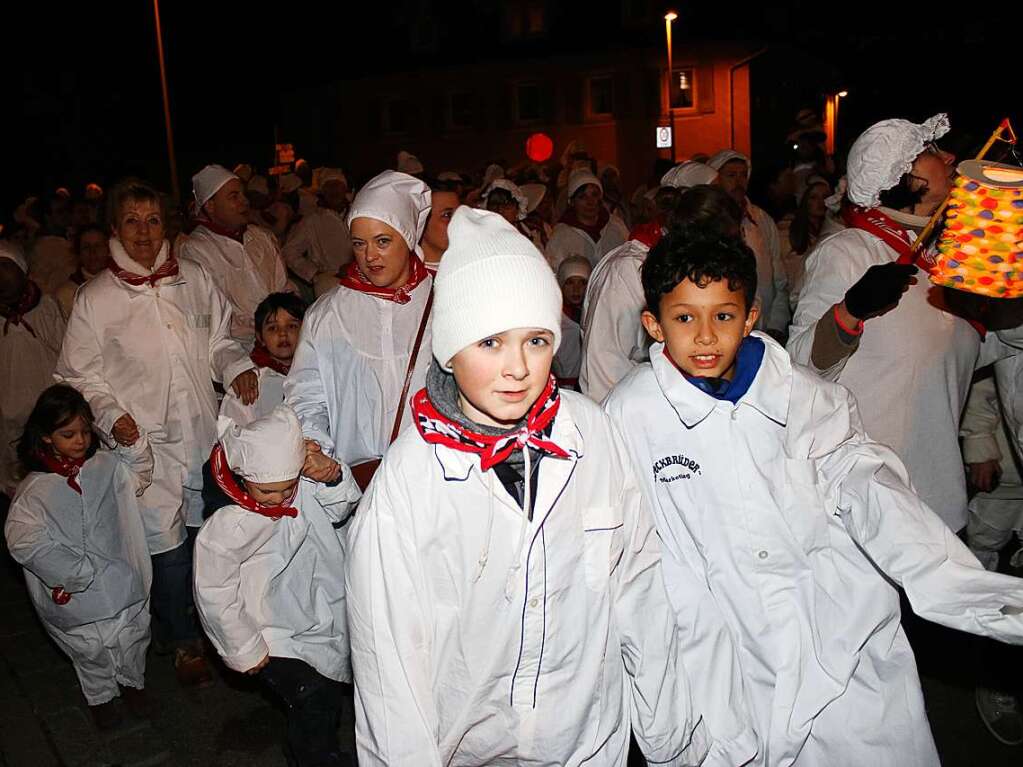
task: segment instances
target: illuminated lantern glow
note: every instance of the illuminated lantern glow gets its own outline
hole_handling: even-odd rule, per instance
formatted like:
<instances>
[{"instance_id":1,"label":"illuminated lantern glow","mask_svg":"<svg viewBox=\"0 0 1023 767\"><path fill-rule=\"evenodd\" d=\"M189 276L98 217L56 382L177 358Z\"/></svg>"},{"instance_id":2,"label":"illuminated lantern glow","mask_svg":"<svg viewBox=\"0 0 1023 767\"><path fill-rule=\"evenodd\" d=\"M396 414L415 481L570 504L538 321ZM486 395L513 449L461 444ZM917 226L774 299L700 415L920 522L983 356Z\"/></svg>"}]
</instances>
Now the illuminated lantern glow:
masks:
<instances>
[{"instance_id":1,"label":"illuminated lantern glow","mask_svg":"<svg viewBox=\"0 0 1023 767\"><path fill-rule=\"evenodd\" d=\"M544 162L550 159L553 153L554 144L551 138L543 133L534 133L526 140L526 154L529 159L534 162Z\"/></svg>"}]
</instances>

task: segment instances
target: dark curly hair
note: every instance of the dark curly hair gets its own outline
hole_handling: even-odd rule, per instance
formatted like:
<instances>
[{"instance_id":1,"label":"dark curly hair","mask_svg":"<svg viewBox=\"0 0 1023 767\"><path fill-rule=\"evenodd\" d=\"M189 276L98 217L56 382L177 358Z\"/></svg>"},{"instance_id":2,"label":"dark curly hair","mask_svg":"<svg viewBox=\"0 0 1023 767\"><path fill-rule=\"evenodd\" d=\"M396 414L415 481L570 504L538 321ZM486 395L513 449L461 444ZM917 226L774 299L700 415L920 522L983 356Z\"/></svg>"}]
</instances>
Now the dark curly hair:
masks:
<instances>
[{"instance_id":1,"label":"dark curly hair","mask_svg":"<svg viewBox=\"0 0 1023 767\"><path fill-rule=\"evenodd\" d=\"M20 464L26 472L37 471L47 471L38 458L38 454L50 452L51 448L43 439L80 416L91 426L94 422L94 417L90 407L80 392L65 384L54 384L41 393L27 421L22 435L17 444L17 453ZM94 435L86 457L91 458L99 447L99 439Z\"/></svg>"},{"instance_id":2,"label":"dark curly hair","mask_svg":"<svg viewBox=\"0 0 1023 767\"><path fill-rule=\"evenodd\" d=\"M757 273L755 255L741 240L724 236L712 228L690 225L671 229L650 252L642 268L642 282L647 309L658 317L661 298L672 291L684 280L689 280L703 288L710 282L726 280L730 291L742 290L746 300L747 312L753 305L757 288Z\"/></svg>"},{"instance_id":3,"label":"dark curly hair","mask_svg":"<svg viewBox=\"0 0 1023 767\"><path fill-rule=\"evenodd\" d=\"M275 315L279 309L283 309L298 321L303 321L307 308L306 302L300 297L291 293L277 292L269 294L257 307L254 316L255 327L258 333L262 333L263 326L268 318Z\"/></svg>"}]
</instances>

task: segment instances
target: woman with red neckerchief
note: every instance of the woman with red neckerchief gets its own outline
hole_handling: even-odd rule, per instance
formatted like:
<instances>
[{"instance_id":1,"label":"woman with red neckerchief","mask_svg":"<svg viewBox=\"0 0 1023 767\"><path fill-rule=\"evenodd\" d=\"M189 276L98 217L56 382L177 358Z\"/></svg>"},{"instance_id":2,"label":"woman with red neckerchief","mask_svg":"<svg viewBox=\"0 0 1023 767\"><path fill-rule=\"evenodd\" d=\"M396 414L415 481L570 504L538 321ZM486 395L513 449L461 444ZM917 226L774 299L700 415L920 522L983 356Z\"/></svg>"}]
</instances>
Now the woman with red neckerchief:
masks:
<instances>
[{"instance_id":1,"label":"woman with red neckerchief","mask_svg":"<svg viewBox=\"0 0 1023 767\"><path fill-rule=\"evenodd\" d=\"M367 183L356 195L348 215L355 258L341 274L338 287L323 295L308 311L285 390L286 403L296 411L306 437L318 443L322 451L322 470L326 475L332 468L330 457L353 467L378 461L389 444L396 422L400 429L409 424L408 397L424 385L430 354L419 354L409 370L417 337L421 348L430 348L429 305L433 281L424 265L418 244L431 209L431 191L423 182L405 173L385 171ZM319 480L315 467L308 475ZM399 399L403 415L398 423Z\"/></svg>"}]
</instances>

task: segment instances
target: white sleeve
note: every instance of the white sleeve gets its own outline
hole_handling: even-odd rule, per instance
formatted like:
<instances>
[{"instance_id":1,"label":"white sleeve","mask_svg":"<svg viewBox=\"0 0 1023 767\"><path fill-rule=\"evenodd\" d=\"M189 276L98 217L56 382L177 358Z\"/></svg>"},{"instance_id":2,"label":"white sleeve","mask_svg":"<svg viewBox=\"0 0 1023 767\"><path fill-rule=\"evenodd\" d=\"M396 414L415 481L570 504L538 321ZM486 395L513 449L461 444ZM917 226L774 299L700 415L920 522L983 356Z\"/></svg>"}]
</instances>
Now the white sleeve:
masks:
<instances>
[{"instance_id":1,"label":"white sleeve","mask_svg":"<svg viewBox=\"0 0 1023 767\"><path fill-rule=\"evenodd\" d=\"M316 441L325 454L333 456L335 443L331 435L326 391L320 371L321 359L312 338L313 332L309 325L310 321L307 315L306 323L303 327L289 374L284 383L285 403L294 410L302 426L305 437Z\"/></svg>"},{"instance_id":2,"label":"white sleeve","mask_svg":"<svg viewBox=\"0 0 1023 767\"><path fill-rule=\"evenodd\" d=\"M210 279L209 284L210 310L211 314L209 360L211 378L228 388L237 376L255 367L244 347L231 335L232 313L231 306L226 297Z\"/></svg>"},{"instance_id":3,"label":"white sleeve","mask_svg":"<svg viewBox=\"0 0 1023 767\"><path fill-rule=\"evenodd\" d=\"M140 437L132 446L125 446L115 443L112 449L131 476L135 489L135 494L140 497L152 482L154 467L154 459L149 439L144 429L139 427Z\"/></svg>"},{"instance_id":4,"label":"white sleeve","mask_svg":"<svg viewBox=\"0 0 1023 767\"><path fill-rule=\"evenodd\" d=\"M268 520L252 520L263 524L245 525L226 509L221 509L205 523L195 542L194 561L194 593L196 610L207 635L226 665L236 671L243 673L256 666L270 651L262 636L261 629L246 611L240 591L241 565L272 537L275 526Z\"/></svg>"},{"instance_id":5,"label":"white sleeve","mask_svg":"<svg viewBox=\"0 0 1023 767\"><path fill-rule=\"evenodd\" d=\"M833 306L843 301L847 290L855 284L866 270L861 268L860 259L851 259L849 249L836 241L834 237L822 242L811 254L806 263L805 280L794 315L787 347L794 361L809 367L827 380L836 382L848 359L848 355L826 370L819 370L812 364L811 355L818 322L830 312Z\"/></svg>"},{"instance_id":6,"label":"white sleeve","mask_svg":"<svg viewBox=\"0 0 1023 767\"><path fill-rule=\"evenodd\" d=\"M282 257L288 268L306 282L311 284L319 270L316 264L306 255L310 245L310 227L307 219L302 219L289 232L287 240L282 249Z\"/></svg>"},{"instance_id":7,"label":"white sleeve","mask_svg":"<svg viewBox=\"0 0 1023 767\"><path fill-rule=\"evenodd\" d=\"M904 589L916 614L947 627L1023 645L1023 580L985 570L965 545L932 510L923 503L912 489L904 465L892 450L871 440L864 434L854 399L847 393L850 435L818 464L828 498L834 498L846 530L880 570Z\"/></svg>"},{"instance_id":8,"label":"white sleeve","mask_svg":"<svg viewBox=\"0 0 1023 767\"><path fill-rule=\"evenodd\" d=\"M101 344L88 303L83 293L79 291L70 317L55 371L54 378L79 390L88 402L96 420L96 427L104 434L110 434L114 423L129 411L118 401L116 395L105 379Z\"/></svg>"},{"instance_id":9,"label":"white sleeve","mask_svg":"<svg viewBox=\"0 0 1023 767\"><path fill-rule=\"evenodd\" d=\"M972 385L960 424L964 463L974 464L1003 458L999 449L996 434L1001 427L1002 419L994 378L987 378L977 381Z\"/></svg>"},{"instance_id":10,"label":"white sleeve","mask_svg":"<svg viewBox=\"0 0 1023 767\"><path fill-rule=\"evenodd\" d=\"M413 505L401 486L404 479L389 469L385 459L363 501L349 531L346 588L352 663L355 677L356 743L359 764L365 767L439 767L442 763L438 743L439 720L434 704L429 639L432 622L423 608L428 602L422 587L417 549L410 533L412 526L398 519L397 514Z\"/></svg>"},{"instance_id":11,"label":"white sleeve","mask_svg":"<svg viewBox=\"0 0 1023 767\"><path fill-rule=\"evenodd\" d=\"M62 586L65 591L72 594L84 591L91 585L95 575L94 568L84 549L77 550L54 539L46 523L47 515L42 494L32 491L31 486L28 492L19 493L11 504L5 525L5 536L11 557L50 588Z\"/></svg>"},{"instance_id":12,"label":"white sleeve","mask_svg":"<svg viewBox=\"0 0 1023 767\"><path fill-rule=\"evenodd\" d=\"M342 473L342 480L333 486L319 483L315 493L315 497L332 523L343 522L349 518L358 504L362 494L348 466L341 463Z\"/></svg>"},{"instance_id":13,"label":"white sleeve","mask_svg":"<svg viewBox=\"0 0 1023 767\"><path fill-rule=\"evenodd\" d=\"M595 302L589 324L583 334L583 345L580 384L584 394L598 402L602 401L611 389L637 365L637 343L643 332L640 317L644 303L643 294L636 295L634 284L623 278L617 268L610 266L615 271L608 275L599 294L592 296Z\"/></svg>"}]
</instances>

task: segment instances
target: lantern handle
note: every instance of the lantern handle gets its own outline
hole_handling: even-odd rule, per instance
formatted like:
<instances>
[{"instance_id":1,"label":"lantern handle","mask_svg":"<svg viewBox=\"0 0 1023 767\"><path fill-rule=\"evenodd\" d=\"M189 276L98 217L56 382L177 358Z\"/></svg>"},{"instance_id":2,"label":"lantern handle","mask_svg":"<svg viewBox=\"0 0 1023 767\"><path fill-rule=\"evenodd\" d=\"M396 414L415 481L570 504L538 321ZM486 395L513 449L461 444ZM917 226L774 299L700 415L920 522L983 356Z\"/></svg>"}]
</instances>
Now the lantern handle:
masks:
<instances>
[{"instance_id":1,"label":"lantern handle","mask_svg":"<svg viewBox=\"0 0 1023 767\"><path fill-rule=\"evenodd\" d=\"M996 141L1001 141L1013 145L1017 144L1017 138L1010 121L1007 116L1001 122L978 153L974 159L982 161ZM951 190L945 199L932 215L927 224L913 244L911 250L912 255L917 254L924 246L947 207L951 199ZM1008 138L1002 138L1003 131L1008 133Z\"/></svg>"}]
</instances>

